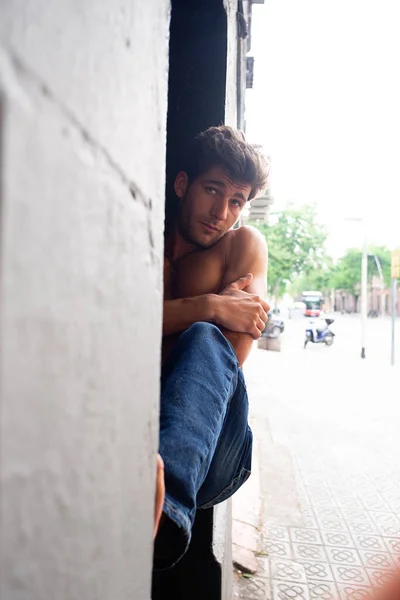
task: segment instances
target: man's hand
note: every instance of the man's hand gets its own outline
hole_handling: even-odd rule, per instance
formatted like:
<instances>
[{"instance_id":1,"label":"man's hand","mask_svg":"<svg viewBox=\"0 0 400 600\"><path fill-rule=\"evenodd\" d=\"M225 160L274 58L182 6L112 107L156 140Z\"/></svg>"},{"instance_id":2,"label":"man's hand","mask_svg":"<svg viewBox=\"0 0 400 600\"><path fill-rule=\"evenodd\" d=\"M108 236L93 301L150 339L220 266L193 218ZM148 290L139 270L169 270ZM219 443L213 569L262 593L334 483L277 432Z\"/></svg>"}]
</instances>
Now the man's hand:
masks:
<instances>
[{"instance_id":1,"label":"man's hand","mask_svg":"<svg viewBox=\"0 0 400 600\"><path fill-rule=\"evenodd\" d=\"M238 279L223 289L219 295L221 299L218 304L216 318L216 322L223 327L232 331L242 333L249 333L255 341L260 337L263 330L268 319L267 314L270 308L268 304L261 296L243 291L252 283L253 275L250 273Z\"/></svg>"}]
</instances>

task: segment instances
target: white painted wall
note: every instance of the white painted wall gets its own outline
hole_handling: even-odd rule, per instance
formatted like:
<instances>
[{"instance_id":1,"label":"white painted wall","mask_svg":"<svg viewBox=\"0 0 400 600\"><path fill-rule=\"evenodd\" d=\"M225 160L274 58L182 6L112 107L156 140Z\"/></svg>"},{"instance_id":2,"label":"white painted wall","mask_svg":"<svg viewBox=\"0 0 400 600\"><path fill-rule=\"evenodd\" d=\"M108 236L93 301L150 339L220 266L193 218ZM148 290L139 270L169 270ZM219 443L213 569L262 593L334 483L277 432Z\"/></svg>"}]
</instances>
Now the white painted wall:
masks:
<instances>
[{"instance_id":1,"label":"white painted wall","mask_svg":"<svg viewBox=\"0 0 400 600\"><path fill-rule=\"evenodd\" d=\"M227 60L226 83L225 112L225 124L233 127L237 127L237 112L238 108L237 103L237 60L238 48L237 25L237 0L223 0L225 9L227 13Z\"/></svg>"},{"instance_id":2,"label":"white painted wall","mask_svg":"<svg viewBox=\"0 0 400 600\"><path fill-rule=\"evenodd\" d=\"M1 376L0 421L1 432L0 465L1 478L0 597L4 600L147 600L150 596L155 457L157 443L162 294L162 268L169 6L168 0L97 0L75 1L17 0L0 5L1 198L0 269Z\"/></svg>"}]
</instances>

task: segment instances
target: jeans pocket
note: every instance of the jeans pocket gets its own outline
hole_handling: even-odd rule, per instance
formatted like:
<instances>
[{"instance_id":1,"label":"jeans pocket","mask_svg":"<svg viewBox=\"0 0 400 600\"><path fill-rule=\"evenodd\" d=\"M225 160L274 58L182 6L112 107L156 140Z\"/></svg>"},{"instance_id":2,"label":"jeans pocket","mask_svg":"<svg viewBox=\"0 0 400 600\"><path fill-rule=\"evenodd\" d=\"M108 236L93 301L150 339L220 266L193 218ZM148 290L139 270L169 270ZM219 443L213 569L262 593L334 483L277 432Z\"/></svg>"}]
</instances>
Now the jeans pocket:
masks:
<instances>
[{"instance_id":1,"label":"jeans pocket","mask_svg":"<svg viewBox=\"0 0 400 600\"><path fill-rule=\"evenodd\" d=\"M198 507L200 509L204 509L209 508L230 498L245 482L249 477L252 472L244 468L242 468L238 476L234 478L232 482L227 486L214 498L210 501L203 505Z\"/></svg>"}]
</instances>

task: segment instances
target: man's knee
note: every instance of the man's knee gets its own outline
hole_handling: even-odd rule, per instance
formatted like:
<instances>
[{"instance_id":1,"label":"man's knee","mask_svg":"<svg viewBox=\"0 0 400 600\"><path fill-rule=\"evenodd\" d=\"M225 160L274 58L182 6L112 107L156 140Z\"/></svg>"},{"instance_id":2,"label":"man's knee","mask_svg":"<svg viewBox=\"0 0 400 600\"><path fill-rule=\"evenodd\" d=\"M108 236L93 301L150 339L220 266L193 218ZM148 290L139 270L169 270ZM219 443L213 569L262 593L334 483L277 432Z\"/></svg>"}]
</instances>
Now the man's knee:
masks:
<instances>
[{"instance_id":1,"label":"man's knee","mask_svg":"<svg viewBox=\"0 0 400 600\"><path fill-rule=\"evenodd\" d=\"M227 356L231 357L236 363L236 356L233 347L217 326L211 323L205 322L195 322L181 335L190 346L194 345L199 349L203 348L206 353L213 352L220 350Z\"/></svg>"},{"instance_id":2,"label":"man's knee","mask_svg":"<svg viewBox=\"0 0 400 600\"><path fill-rule=\"evenodd\" d=\"M217 326L211 323L202 321L198 322L192 324L186 331L189 335L199 337L214 338L218 338L223 335Z\"/></svg>"}]
</instances>

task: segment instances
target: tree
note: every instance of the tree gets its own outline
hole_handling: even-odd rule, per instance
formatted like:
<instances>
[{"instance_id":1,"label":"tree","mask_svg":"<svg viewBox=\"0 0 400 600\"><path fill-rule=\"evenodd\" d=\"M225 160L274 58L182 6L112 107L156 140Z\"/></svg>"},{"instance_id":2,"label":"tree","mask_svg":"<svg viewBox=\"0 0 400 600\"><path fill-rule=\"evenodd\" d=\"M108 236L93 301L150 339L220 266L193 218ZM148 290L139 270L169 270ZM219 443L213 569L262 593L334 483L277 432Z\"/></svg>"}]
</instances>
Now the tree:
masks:
<instances>
[{"instance_id":1,"label":"tree","mask_svg":"<svg viewBox=\"0 0 400 600\"><path fill-rule=\"evenodd\" d=\"M340 259L332 271L330 282L331 287L348 292L353 295L358 296L361 282L361 271L362 251L354 248L347 251L345 255Z\"/></svg>"},{"instance_id":2,"label":"tree","mask_svg":"<svg viewBox=\"0 0 400 600\"><path fill-rule=\"evenodd\" d=\"M333 263L330 256L326 256L319 269L315 269L308 273L304 273L297 277L290 288L291 293L295 295L299 295L306 290L314 290L321 291L324 295L328 295L331 289L330 282L332 275Z\"/></svg>"},{"instance_id":3,"label":"tree","mask_svg":"<svg viewBox=\"0 0 400 600\"><path fill-rule=\"evenodd\" d=\"M345 255L338 261L337 265L333 268L330 279L330 287L348 292L358 298L361 284L361 272L362 250L354 248L347 251ZM384 280L384 284L388 285L390 281L390 275L391 255L389 250L384 247L377 246L369 248L368 257L368 282L371 283L374 276L379 276L379 271L376 263L375 256L377 256L382 268Z\"/></svg>"},{"instance_id":4,"label":"tree","mask_svg":"<svg viewBox=\"0 0 400 600\"><path fill-rule=\"evenodd\" d=\"M322 269L326 255L325 250L325 243L327 236L326 228L318 222L315 207L311 205L307 205L298 208L291 206L284 210L271 215L269 224L256 225L265 237L268 244L269 254L268 289L276 295L281 294L289 283L294 281L301 274L310 275L314 270Z\"/></svg>"},{"instance_id":5,"label":"tree","mask_svg":"<svg viewBox=\"0 0 400 600\"><path fill-rule=\"evenodd\" d=\"M369 256L368 271L371 277L375 275L379 275L378 269L376 263L374 256L377 256L381 265L382 270L383 274L384 284L386 287L390 287L391 275L391 254L390 250L383 246L374 246L369 249Z\"/></svg>"}]
</instances>

